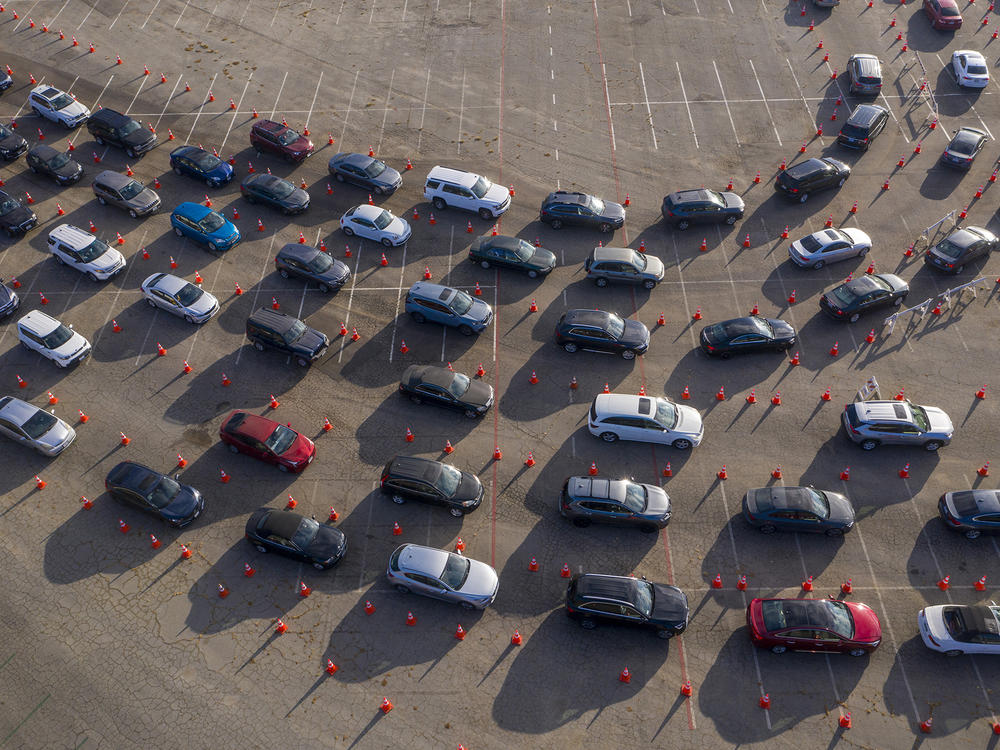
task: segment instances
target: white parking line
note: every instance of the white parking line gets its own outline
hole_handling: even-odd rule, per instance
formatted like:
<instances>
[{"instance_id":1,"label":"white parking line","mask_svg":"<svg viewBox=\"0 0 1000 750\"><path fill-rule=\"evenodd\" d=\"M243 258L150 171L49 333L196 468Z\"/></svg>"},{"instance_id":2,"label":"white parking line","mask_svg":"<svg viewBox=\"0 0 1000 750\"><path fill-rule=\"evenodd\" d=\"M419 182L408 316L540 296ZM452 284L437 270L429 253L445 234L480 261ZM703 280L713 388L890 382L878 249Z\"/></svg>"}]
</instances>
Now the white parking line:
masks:
<instances>
[{"instance_id":1,"label":"white parking line","mask_svg":"<svg viewBox=\"0 0 1000 750\"><path fill-rule=\"evenodd\" d=\"M360 69L356 70L351 92L346 112L345 111L344 122L339 140L342 143L345 135L348 124L349 118L351 112L354 94L355 94L356 86L360 72Z\"/></svg>"},{"instance_id":2,"label":"white parking line","mask_svg":"<svg viewBox=\"0 0 1000 750\"><path fill-rule=\"evenodd\" d=\"M393 68L391 72L386 99L386 106L381 125L377 145L377 149L380 154L387 119L389 112L389 105L391 98L394 79L395 68Z\"/></svg>"},{"instance_id":3,"label":"white parking line","mask_svg":"<svg viewBox=\"0 0 1000 750\"><path fill-rule=\"evenodd\" d=\"M52 18L49 23L50 26L54 25L57 19L69 4L70 0L66 0L60 9Z\"/></svg>"},{"instance_id":4,"label":"white parking line","mask_svg":"<svg viewBox=\"0 0 1000 750\"><path fill-rule=\"evenodd\" d=\"M288 75L288 71L285 71L282 81L279 87L269 119L274 120L276 115L277 107L281 95Z\"/></svg>"},{"instance_id":5,"label":"white parking line","mask_svg":"<svg viewBox=\"0 0 1000 750\"><path fill-rule=\"evenodd\" d=\"M463 75L462 79L460 105L458 125L457 146L457 153L461 155L462 135L462 128L464 116L464 104L465 96L466 78L467 70L463 65Z\"/></svg>"},{"instance_id":6,"label":"white parking line","mask_svg":"<svg viewBox=\"0 0 1000 750\"><path fill-rule=\"evenodd\" d=\"M152 76L143 76L140 81L140 83L136 91L125 110L124 109L124 114L128 114L142 90L146 81Z\"/></svg>"},{"instance_id":7,"label":"white parking line","mask_svg":"<svg viewBox=\"0 0 1000 750\"><path fill-rule=\"evenodd\" d=\"M671 233L671 239L673 246L679 279L678 283L680 287L682 295L685 311L685 319L690 321L691 315L683 273L676 240L675 233ZM688 326L693 347L698 348L698 341L693 326Z\"/></svg>"},{"instance_id":8,"label":"white parking line","mask_svg":"<svg viewBox=\"0 0 1000 750\"><path fill-rule=\"evenodd\" d=\"M158 128L163 116L181 81L181 77L176 77L174 86L164 104L163 110L161 111L154 124L154 129Z\"/></svg>"},{"instance_id":9,"label":"white parking line","mask_svg":"<svg viewBox=\"0 0 1000 750\"><path fill-rule=\"evenodd\" d=\"M395 311L393 319L393 326L389 354L389 362L392 363L395 350L396 332L398 324L400 308L400 303L402 298L403 280L406 268L406 258L407 244L403 245L403 255L401 260L401 264L399 282L399 287L397 291L397 299Z\"/></svg>"},{"instance_id":10,"label":"white parking line","mask_svg":"<svg viewBox=\"0 0 1000 750\"><path fill-rule=\"evenodd\" d=\"M305 121L305 126L308 127L320 88L323 76L323 72L321 69L312 100Z\"/></svg>"},{"instance_id":11,"label":"white parking line","mask_svg":"<svg viewBox=\"0 0 1000 750\"><path fill-rule=\"evenodd\" d=\"M417 151L419 152L421 145L425 116L427 108L427 103L429 88L431 70L428 67L422 105L420 121L418 128L418 132Z\"/></svg>"},{"instance_id":12,"label":"white parking line","mask_svg":"<svg viewBox=\"0 0 1000 750\"><path fill-rule=\"evenodd\" d=\"M786 57L786 62L796 87L799 91L801 100L806 110L808 117L812 120L814 120L816 116L810 108L805 96L802 92L802 88L794 72L794 68L791 64L789 59Z\"/></svg>"},{"instance_id":13,"label":"white parking line","mask_svg":"<svg viewBox=\"0 0 1000 750\"><path fill-rule=\"evenodd\" d=\"M151 9L146 19L140 27L140 29L145 29L145 28L153 14L156 10L159 4L160 0L156 0Z\"/></svg>"},{"instance_id":14,"label":"white parking line","mask_svg":"<svg viewBox=\"0 0 1000 750\"><path fill-rule=\"evenodd\" d=\"M18 28L32 15L34 10L38 5L41 0L36 0L36 2L32 5L27 10L14 26L13 31L17 31Z\"/></svg>"},{"instance_id":15,"label":"white parking line","mask_svg":"<svg viewBox=\"0 0 1000 750\"><path fill-rule=\"evenodd\" d=\"M272 235L267 252L264 257L260 273L255 290L252 308L256 311L258 304L258 300L262 290L261 283L267 270L273 256L273 246L277 235ZM237 352L237 356L234 362L234 367L238 366L244 346L240 346Z\"/></svg>"},{"instance_id":16,"label":"white parking line","mask_svg":"<svg viewBox=\"0 0 1000 750\"><path fill-rule=\"evenodd\" d=\"M650 129L654 147L654 149L658 150L658 145L655 133L650 105L644 75L644 71L642 62L639 62L639 67L640 75L644 98L646 103L647 119Z\"/></svg>"},{"instance_id":17,"label":"white parking line","mask_svg":"<svg viewBox=\"0 0 1000 750\"><path fill-rule=\"evenodd\" d=\"M79 30L87 20L92 12L97 7L97 3L93 3L88 10L88 11L84 16L80 23L75 29Z\"/></svg>"},{"instance_id":18,"label":"white parking line","mask_svg":"<svg viewBox=\"0 0 1000 750\"><path fill-rule=\"evenodd\" d=\"M139 352L133 365L138 366L145 354L144 350L150 335L156 323L157 317L160 310L157 306L154 311L145 335L139 348Z\"/></svg>"},{"instance_id":19,"label":"white parking line","mask_svg":"<svg viewBox=\"0 0 1000 750\"><path fill-rule=\"evenodd\" d=\"M125 0L121 8L115 18L111 23L108 28L109 32L113 28L119 19L122 14L128 6L131 0Z\"/></svg>"},{"instance_id":20,"label":"white parking line","mask_svg":"<svg viewBox=\"0 0 1000 750\"><path fill-rule=\"evenodd\" d=\"M760 81L752 61L748 59L747 61L749 64L760 92L761 98L767 111L770 120L779 146L783 145L769 106L761 85Z\"/></svg>"},{"instance_id":21,"label":"white parking line","mask_svg":"<svg viewBox=\"0 0 1000 750\"><path fill-rule=\"evenodd\" d=\"M253 70L251 70L243 90L240 95L236 110L232 111L232 117L226 131L226 133L218 149L220 155L224 148L241 107L245 94L253 76Z\"/></svg>"},{"instance_id":22,"label":"white parking line","mask_svg":"<svg viewBox=\"0 0 1000 750\"><path fill-rule=\"evenodd\" d=\"M687 97L682 75L681 70L679 66L679 62L675 61L676 69L677 71L683 97L689 120L691 131L696 148L700 148L689 102Z\"/></svg>"},{"instance_id":23,"label":"white parking line","mask_svg":"<svg viewBox=\"0 0 1000 750\"><path fill-rule=\"evenodd\" d=\"M602 62L602 81L604 89L606 109L612 146L612 152L616 152L616 142L613 123L606 70L606 65ZM594 11L596 16L597 10L596 0L594 0ZM551 55L551 47L550 52Z\"/></svg>"},{"instance_id":24,"label":"white parking line","mask_svg":"<svg viewBox=\"0 0 1000 750\"><path fill-rule=\"evenodd\" d=\"M190 4L190 0L185 0L185 4L173 26L174 29L176 29L184 13Z\"/></svg>"},{"instance_id":25,"label":"white parking line","mask_svg":"<svg viewBox=\"0 0 1000 750\"><path fill-rule=\"evenodd\" d=\"M734 133L735 142L737 147L741 146L739 139L738 133L736 129L732 114L729 106L719 72L715 60L713 60L713 66L720 88L732 129ZM648 98L647 100L647 108L648 106Z\"/></svg>"},{"instance_id":26,"label":"white parking line","mask_svg":"<svg viewBox=\"0 0 1000 750\"><path fill-rule=\"evenodd\" d=\"M218 73L216 71L211 80L201 106L199 106L187 138L185 142L190 143L193 132L197 124L199 118L204 109L204 105L208 98L208 94L212 92L212 87L217 77Z\"/></svg>"},{"instance_id":27,"label":"white parking line","mask_svg":"<svg viewBox=\"0 0 1000 750\"><path fill-rule=\"evenodd\" d=\"M216 2L212 9L211 13L207 14L206 21L203 31L207 31L212 22L212 21L216 19L216 12L218 9L219 2ZM159 2L159 0L156 1Z\"/></svg>"},{"instance_id":28,"label":"white parking line","mask_svg":"<svg viewBox=\"0 0 1000 750\"><path fill-rule=\"evenodd\" d=\"M344 322L345 325L350 322L350 318L353 302L353 298L355 290L353 282L348 299L348 305L346 315ZM354 273L353 272L352 279L356 278L364 245L364 241L361 240L358 247ZM340 336L340 349L338 355L338 363L342 362L342 357L348 336ZM404 246L404 258L405 256L405 244Z\"/></svg>"}]
</instances>

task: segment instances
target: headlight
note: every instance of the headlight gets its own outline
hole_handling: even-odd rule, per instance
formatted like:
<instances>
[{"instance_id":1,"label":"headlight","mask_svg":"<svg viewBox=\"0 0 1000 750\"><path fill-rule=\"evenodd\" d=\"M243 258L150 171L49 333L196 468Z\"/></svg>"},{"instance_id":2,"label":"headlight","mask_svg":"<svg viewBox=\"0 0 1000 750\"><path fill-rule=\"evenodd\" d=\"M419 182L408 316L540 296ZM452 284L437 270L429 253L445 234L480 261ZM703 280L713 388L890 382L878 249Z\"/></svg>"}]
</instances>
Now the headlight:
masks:
<instances>
[{"instance_id":1,"label":"headlight","mask_svg":"<svg viewBox=\"0 0 1000 750\"><path fill-rule=\"evenodd\" d=\"M477 410L478 413L484 413L487 411L488 407L487 405L482 405L484 406L478 406L476 410Z\"/></svg>"},{"instance_id":2,"label":"headlight","mask_svg":"<svg viewBox=\"0 0 1000 750\"><path fill-rule=\"evenodd\" d=\"M460 504L464 507L470 507L476 504L477 500L475 499L471 499L473 500L466 500L461 502Z\"/></svg>"}]
</instances>

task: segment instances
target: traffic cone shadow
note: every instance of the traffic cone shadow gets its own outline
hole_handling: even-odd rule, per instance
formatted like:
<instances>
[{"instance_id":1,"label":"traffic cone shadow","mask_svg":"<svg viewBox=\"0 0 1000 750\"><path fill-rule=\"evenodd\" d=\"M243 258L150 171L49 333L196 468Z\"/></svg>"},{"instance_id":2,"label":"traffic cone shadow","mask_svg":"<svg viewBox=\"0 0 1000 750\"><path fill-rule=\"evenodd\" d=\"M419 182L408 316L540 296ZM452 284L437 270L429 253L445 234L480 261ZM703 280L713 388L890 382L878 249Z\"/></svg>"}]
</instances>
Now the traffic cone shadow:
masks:
<instances>
[{"instance_id":1,"label":"traffic cone shadow","mask_svg":"<svg viewBox=\"0 0 1000 750\"><path fill-rule=\"evenodd\" d=\"M757 404L750 404L744 397L742 405L727 427L726 432L730 431L748 409L755 408L761 405L759 400Z\"/></svg>"},{"instance_id":2,"label":"traffic cone shadow","mask_svg":"<svg viewBox=\"0 0 1000 750\"><path fill-rule=\"evenodd\" d=\"M963 419L962 418L961 426L964 426L983 401L983 399L973 397L970 404L968 409Z\"/></svg>"},{"instance_id":3,"label":"traffic cone shadow","mask_svg":"<svg viewBox=\"0 0 1000 750\"><path fill-rule=\"evenodd\" d=\"M280 637L280 634L275 630L274 623L270 623L267 628L268 638L234 671L238 673L248 665L252 663L262 654L267 650L274 641Z\"/></svg>"},{"instance_id":4,"label":"traffic cone shadow","mask_svg":"<svg viewBox=\"0 0 1000 750\"><path fill-rule=\"evenodd\" d=\"M320 674L314 682L292 706L285 715L286 719L323 684L332 676L322 670ZM376 715L370 723L369 729L379 717Z\"/></svg>"}]
</instances>

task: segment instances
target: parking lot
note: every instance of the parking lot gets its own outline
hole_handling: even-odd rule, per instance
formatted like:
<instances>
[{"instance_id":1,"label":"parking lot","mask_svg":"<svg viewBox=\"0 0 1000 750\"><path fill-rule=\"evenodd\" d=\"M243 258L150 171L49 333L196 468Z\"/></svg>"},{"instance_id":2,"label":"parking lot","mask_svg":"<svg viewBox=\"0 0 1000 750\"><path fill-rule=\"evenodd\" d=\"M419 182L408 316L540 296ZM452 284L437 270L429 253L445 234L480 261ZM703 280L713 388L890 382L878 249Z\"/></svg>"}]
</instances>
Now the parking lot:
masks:
<instances>
[{"instance_id":1,"label":"parking lot","mask_svg":"<svg viewBox=\"0 0 1000 750\"><path fill-rule=\"evenodd\" d=\"M1 602L0 748L208 746L558 748L585 741L594 746L995 747L1000 667L987 656L946 657L923 646L916 613L926 605L982 603L996 597L1000 552L996 538L967 539L943 527L936 502L944 491L997 486L976 470L996 456L997 261L978 262L951 278L926 269L921 252L960 222L995 231L997 143L990 140L967 174L940 167L937 158L958 126L994 131L1000 109L994 81L980 94L957 88L948 65L955 49L980 49L995 72L1000 15L963 0L964 28L953 34L931 29L917 2L845 0L833 10L765 0L638 0L562 4L388 0L330 2L38 0L0 11L0 64L12 68L15 84L0 96L0 119L27 139L72 151L87 172L76 186L59 188L18 161L0 164L5 191L33 199L40 226L19 240L0 239L0 277L20 282L21 311L0 325L0 392L52 408L79 432L68 451L52 460L5 442L0 453L0 534L7 569ZM882 622L883 643L867 657L759 651L749 642L744 611L752 597L798 596L811 576L815 594L871 604ZM687 632L671 641L609 625L589 632L565 616L565 564L575 573L632 574L683 588L692 608ZM554 250L559 265L545 280L468 263L469 243L494 225L465 211L435 211L423 196L423 179L434 164L473 170L515 191L496 230ZM451 549L461 536L467 556L493 565L500 576L499 596L482 614L394 591L384 577L389 554L403 541ZM587 408L606 385L615 392L689 398L705 419L705 442L688 452L637 443L606 444L587 431ZM561 484L595 464L601 475L662 484L674 503L671 524L657 535L601 526L578 529L557 514ZM870 376L882 393L945 409L956 426L953 442L938 453L892 446L865 453L844 436L840 413ZM755 531L740 516L744 492L774 483L813 485L848 495L859 521L844 538ZM341 564L326 572L257 551L242 538L246 518L259 506L283 507L290 500L322 522L334 507L350 547ZM412 223L411 241L391 249L341 233L337 220L369 195L330 178L326 162L337 151L370 151L403 173L403 188L377 203ZM482 507L462 519L414 502L398 507L378 491L381 468L396 453L440 459L479 476L487 491ZM909 307L982 277L978 292L955 294L938 315L904 314L890 331L879 312L847 326L820 315L820 296L870 263L910 282ZM114 107L156 130L160 146L139 160L34 116L27 105L31 77L69 91L90 108ZM114 502L101 484L112 466L126 458L180 475L207 497L205 514L181 531ZM217 428L234 407L270 416L316 440L317 460L302 474L286 474L224 449ZM484 371L498 398L482 421L412 404L396 392L402 370L415 362ZM551 341L559 315L571 308L609 309L644 322L652 331L649 352L633 361L562 350ZM702 325L748 314L753 307L798 329L798 367L784 353L711 360L697 348ZM836 132L860 99L846 94L845 61L856 51L880 56L890 125L864 155L837 147ZM412 321L404 312L405 293L428 272L434 281L481 293L496 317L479 337ZM331 336L330 353L308 370L248 344L243 331L249 313L273 304ZM659 204L669 191L731 182L748 206L740 223L676 231L663 223ZM124 243L125 271L97 284L50 257L47 233L64 221ZM626 225L612 235L540 224L536 207L556 187L629 203ZM17 345L15 321L36 308L72 325L94 345L90 361L66 371ZM195 327L145 304L138 285L172 264L222 302L215 319ZM643 249L664 261L666 277L654 290L593 286L582 264L597 243ZM352 281L333 295L275 273L274 255L301 234L349 265ZM787 261L788 242L824 227L861 227L874 238L869 256L811 271ZM771 188L780 165L827 154L852 165L848 183L800 204L783 201ZM229 252L213 253L171 232L169 213L177 203L206 199L238 225L244 240ZM89 184L100 170L128 168L148 186L159 180L163 209L145 220L96 203ZM253 166L308 187L309 211L291 218L240 198L239 183ZM298 167L252 149L248 130L262 117L309 129L316 153ZM236 179L217 190L171 172L168 153L182 143L200 144L235 164Z\"/></svg>"}]
</instances>

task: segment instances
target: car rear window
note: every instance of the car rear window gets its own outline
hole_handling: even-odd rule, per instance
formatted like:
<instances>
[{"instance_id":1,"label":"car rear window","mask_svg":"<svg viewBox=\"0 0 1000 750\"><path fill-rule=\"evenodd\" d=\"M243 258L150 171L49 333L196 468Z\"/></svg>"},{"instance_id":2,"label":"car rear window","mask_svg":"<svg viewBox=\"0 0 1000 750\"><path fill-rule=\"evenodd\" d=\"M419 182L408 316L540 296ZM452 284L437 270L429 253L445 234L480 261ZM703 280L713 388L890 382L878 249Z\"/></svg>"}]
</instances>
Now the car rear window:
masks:
<instances>
[{"instance_id":1,"label":"car rear window","mask_svg":"<svg viewBox=\"0 0 1000 750\"><path fill-rule=\"evenodd\" d=\"M987 69L985 66L977 65L968 65L968 73L975 75L984 75L987 73Z\"/></svg>"},{"instance_id":2,"label":"car rear window","mask_svg":"<svg viewBox=\"0 0 1000 750\"><path fill-rule=\"evenodd\" d=\"M822 247L822 245L812 234L800 240L800 244L806 252L814 252Z\"/></svg>"},{"instance_id":3,"label":"car rear window","mask_svg":"<svg viewBox=\"0 0 1000 750\"><path fill-rule=\"evenodd\" d=\"M975 497L974 491L960 491L952 494L952 503L957 514L961 516L967 516L976 512L978 508Z\"/></svg>"},{"instance_id":4,"label":"car rear window","mask_svg":"<svg viewBox=\"0 0 1000 750\"><path fill-rule=\"evenodd\" d=\"M596 407L596 400L592 405L590 411L590 418L591 422L596 422L598 418Z\"/></svg>"},{"instance_id":5,"label":"car rear window","mask_svg":"<svg viewBox=\"0 0 1000 750\"><path fill-rule=\"evenodd\" d=\"M871 85L881 83L881 78L873 76L860 76L858 79L859 83Z\"/></svg>"},{"instance_id":6,"label":"car rear window","mask_svg":"<svg viewBox=\"0 0 1000 750\"><path fill-rule=\"evenodd\" d=\"M864 128L848 123L841 129L841 134L847 137L860 139L868 137L868 128Z\"/></svg>"}]
</instances>

